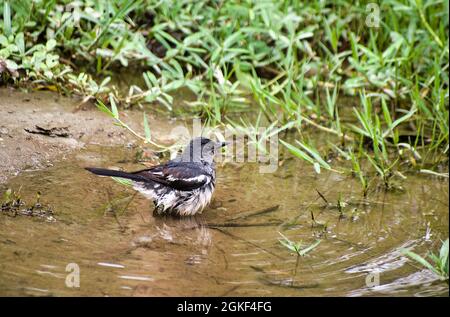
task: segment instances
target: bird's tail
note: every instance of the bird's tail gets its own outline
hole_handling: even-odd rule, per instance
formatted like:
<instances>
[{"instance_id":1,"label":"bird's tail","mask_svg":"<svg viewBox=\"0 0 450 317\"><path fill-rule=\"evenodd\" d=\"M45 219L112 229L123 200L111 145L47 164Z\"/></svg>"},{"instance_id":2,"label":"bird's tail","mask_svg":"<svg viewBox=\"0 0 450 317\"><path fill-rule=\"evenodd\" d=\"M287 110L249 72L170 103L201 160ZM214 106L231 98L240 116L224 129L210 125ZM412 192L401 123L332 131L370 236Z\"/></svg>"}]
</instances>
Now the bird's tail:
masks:
<instances>
[{"instance_id":1,"label":"bird's tail","mask_svg":"<svg viewBox=\"0 0 450 317\"><path fill-rule=\"evenodd\" d=\"M113 170L100 168L93 168L87 167L85 169L97 175L104 176L117 177L129 179L137 181L143 181L143 180L142 176L117 170Z\"/></svg>"}]
</instances>

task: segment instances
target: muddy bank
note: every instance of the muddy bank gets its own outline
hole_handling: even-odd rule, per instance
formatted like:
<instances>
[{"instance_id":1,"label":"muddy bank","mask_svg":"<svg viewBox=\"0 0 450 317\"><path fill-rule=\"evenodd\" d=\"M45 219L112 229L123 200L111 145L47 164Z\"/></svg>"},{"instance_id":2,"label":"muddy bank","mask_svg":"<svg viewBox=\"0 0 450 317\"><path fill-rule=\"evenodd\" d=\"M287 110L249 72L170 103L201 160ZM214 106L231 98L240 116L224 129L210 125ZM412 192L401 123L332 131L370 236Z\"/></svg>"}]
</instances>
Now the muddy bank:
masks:
<instances>
[{"instance_id":1,"label":"muddy bank","mask_svg":"<svg viewBox=\"0 0 450 317\"><path fill-rule=\"evenodd\" d=\"M33 170L52 166L55 160L64 159L66 154L91 144L115 146L119 145L130 146L136 145L137 140L126 131L112 124L112 119L96 109L92 103L88 103L79 108L80 99L63 97L55 93L46 91L26 92L9 88L0 88L0 183L5 183L8 178L19 173L24 170ZM154 115L147 115L154 138L161 142L174 142L167 133L176 122ZM141 131L142 111L121 111L120 115L135 131Z\"/></svg>"}]
</instances>

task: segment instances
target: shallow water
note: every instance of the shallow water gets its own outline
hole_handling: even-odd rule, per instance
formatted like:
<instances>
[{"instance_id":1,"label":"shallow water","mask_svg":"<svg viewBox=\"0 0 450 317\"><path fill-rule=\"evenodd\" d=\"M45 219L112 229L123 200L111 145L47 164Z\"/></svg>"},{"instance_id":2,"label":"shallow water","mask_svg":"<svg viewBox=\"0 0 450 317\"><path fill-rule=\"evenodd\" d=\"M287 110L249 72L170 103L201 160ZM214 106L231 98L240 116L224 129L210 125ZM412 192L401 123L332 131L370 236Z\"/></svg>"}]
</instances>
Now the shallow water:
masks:
<instances>
[{"instance_id":1,"label":"shallow water","mask_svg":"<svg viewBox=\"0 0 450 317\"><path fill-rule=\"evenodd\" d=\"M446 179L410 174L403 184L404 192L386 192L382 190L370 194L367 201L362 201L360 186L354 178L324 171L318 176L310 166L299 160L288 160L273 174L259 174L257 164L228 164L218 167L218 184L212 206L193 219L153 218L150 202L132 190L110 179L94 176L83 170L84 166L120 167L126 169L137 169L143 167L132 162L136 151L130 148L90 146L44 170L24 172L2 187L19 189L25 201L33 201L37 190L42 193L42 201L51 205L55 211L56 222L23 216L11 217L0 214L0 295L69 296L73 295L148 296L182 295L244 296L449 296L448 285L401 255L401 248L411 248L422 256L428 249L437 249L433 242L448 238L449 227L448 208L449 186ZM321 238L321 244L307 256L300 259L294 276L296 260L279 242L279 231L292 240L310 244ZM66 287L66 265L76 263L80 270L80 288ZM324 207L316 188L333 204L340 198L348 204L344 209L344 217L340 217L337 209ZM366 285L369 273L378 273L380 284L374 288ZM246 213L254 213L278 205L269 212L242 218ZM319 223L326 224L326 228L312 224L311 211Z\"/></svg>"}]
</instances>

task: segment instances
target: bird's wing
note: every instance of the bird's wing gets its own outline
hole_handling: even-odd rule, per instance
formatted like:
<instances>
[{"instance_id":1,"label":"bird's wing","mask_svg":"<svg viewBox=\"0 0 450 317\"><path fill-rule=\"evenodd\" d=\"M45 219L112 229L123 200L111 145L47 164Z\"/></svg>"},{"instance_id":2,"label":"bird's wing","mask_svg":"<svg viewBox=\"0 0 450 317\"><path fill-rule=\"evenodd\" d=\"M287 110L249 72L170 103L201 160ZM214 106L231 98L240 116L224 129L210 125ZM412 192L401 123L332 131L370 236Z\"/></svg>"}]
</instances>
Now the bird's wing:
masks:
<instances>
[{"instance_id":1,"label":"bird's wing","mask_svg":"<svg viewBox=\"0 0 450 317\"><path fill-rule=\"evenodd\" d=\"M210 181L211 181L211 176L195 165L187 163L168 163L168 164L156 166L149 169L138 171L133 173L147 180L150 180L170 187L177 190L188 191L201 187Z\"/></svg>"}]
</instances>

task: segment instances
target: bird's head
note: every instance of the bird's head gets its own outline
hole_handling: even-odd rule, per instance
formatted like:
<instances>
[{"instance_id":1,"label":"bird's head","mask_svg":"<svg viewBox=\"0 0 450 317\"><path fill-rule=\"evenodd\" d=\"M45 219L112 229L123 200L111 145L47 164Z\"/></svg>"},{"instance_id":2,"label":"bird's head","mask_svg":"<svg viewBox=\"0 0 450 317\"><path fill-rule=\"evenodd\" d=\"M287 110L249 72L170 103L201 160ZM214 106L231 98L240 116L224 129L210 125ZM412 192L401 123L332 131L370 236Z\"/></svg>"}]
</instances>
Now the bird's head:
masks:
<instances>
[{"instance_id":1,"label":"bird's head","mask_svg":"<svg viewBox=\"0 0 450 317\"><path fill-rule=\"evenodd\" d=\"M198 137L191 140L189 144L183 152L182 156L183 160L196 161L198 162L203 161L208 163L212 163L214 156L218 151L220 149L228 144L227 142L216 142L207 138L203 137Z\"/></svg>"}]
</instances>

